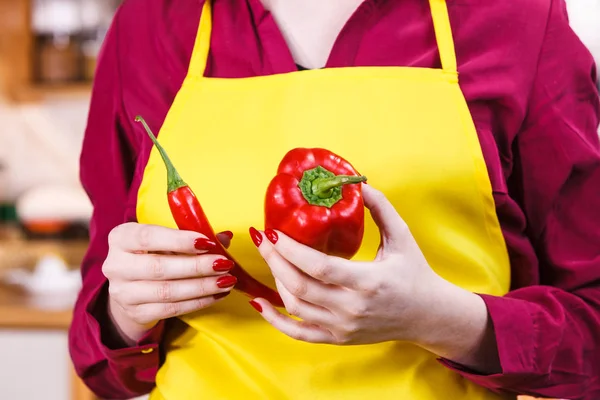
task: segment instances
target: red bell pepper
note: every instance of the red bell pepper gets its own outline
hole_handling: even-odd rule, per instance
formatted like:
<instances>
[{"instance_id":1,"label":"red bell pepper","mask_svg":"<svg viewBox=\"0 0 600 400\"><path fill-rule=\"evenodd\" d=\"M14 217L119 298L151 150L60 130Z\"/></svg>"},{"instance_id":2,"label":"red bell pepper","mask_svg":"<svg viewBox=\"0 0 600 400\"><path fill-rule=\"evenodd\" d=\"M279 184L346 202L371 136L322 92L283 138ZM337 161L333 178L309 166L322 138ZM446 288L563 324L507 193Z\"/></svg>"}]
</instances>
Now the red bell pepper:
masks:
<instances>
[{"instance_id":1,"label":"red bell pepper","mask_svg":"<svg viewBox=\"0 0 600 400\"><path fill-rule=\"evenodd\" d=\"M215 253L226 257L235 264L230 273L238 279L235 289L245 293L252 298L260 297L265 299L275 306L284 307L282 300L277 292L256 280L246 272L236 260L230 255L217 238L215 233L197 198L192 190L182 179L170 160L165 150L158 142L156 138L142 117L138 116L135 120L142 123L148 134L161 155L167 169L167 193L170 210L179 229L193 231L201 233L217 244Z\"/></svg>"},{"instance_id":2,"label":"red bell pepper","mask_svg":"<svg viewBox=\"0 0 600 400\"><path fill-rule=\"evenodd\" d=\"M361 246L364 233L364 205L360 183L367 180L366 176L361 176L348 161L327 150L318 148L311 149L297 148L287 153L279 165L277 174L268 186L265 203L265 228L279 230L299 242L324 253L349 259L355 255Z\"/></svg>"}]
</instances>

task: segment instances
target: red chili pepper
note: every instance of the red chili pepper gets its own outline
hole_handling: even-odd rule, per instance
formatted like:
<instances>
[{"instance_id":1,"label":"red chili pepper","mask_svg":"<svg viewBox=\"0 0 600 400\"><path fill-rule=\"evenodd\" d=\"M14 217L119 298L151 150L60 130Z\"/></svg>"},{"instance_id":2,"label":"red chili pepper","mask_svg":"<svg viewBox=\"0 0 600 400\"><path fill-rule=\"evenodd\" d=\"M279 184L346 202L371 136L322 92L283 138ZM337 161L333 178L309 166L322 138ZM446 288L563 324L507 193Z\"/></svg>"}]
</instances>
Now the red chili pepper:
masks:
<instances>
[{"instance_id":1,"label":"red chili pepper","mask_svg":"<svg viewBox=\"0 0 600 400\"><path fill-rule=\"evenodd\" d=\"M364 206L360 183L367 180L365 176L360 176L351 164L339 156L327 150L316 148L312 149L296 148L287 153L279 165L277 174L271 182L267 190L265 205L265 228L279 230L297 241L324 253L349 259L354 256L359 249L362 242L364 231Z\"/></svg>"},{"instance_id":2,"label":"red chili pepper","mask_svg":"<svg viewBox=\"0 0 600 400\"><path fill-rule=\"evenodd\" d=\"M252 298L260 297L265 299L275 306L282 307L284 306L280 296L276 291L261 283L248 274L234 258L230 255L217 238L213 229L197 198L192 190L182 179L170 160L165 150L160 144L143 118L139 116L134 119L142 123L148 134L157 148L167 168L167 193L170 210L179 229L198 232L217 243L217 248L214 253L225 256L236 264L230 273L238 279L235 289L245 293Z\"/></svg>"}]
</instances>

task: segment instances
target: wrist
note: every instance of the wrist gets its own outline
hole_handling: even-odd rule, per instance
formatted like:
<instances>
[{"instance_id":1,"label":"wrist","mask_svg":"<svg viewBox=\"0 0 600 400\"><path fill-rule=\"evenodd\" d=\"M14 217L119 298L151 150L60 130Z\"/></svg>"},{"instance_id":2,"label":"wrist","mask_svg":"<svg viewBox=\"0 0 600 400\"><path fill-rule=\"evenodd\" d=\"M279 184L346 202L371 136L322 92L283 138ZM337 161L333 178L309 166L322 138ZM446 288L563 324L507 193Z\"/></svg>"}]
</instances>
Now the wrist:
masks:
<instances>
[{"instance_id":1,"label":"wrist","mask_svg":"<svg viewBox=\"0 0 600 400\"><path fill-rule=\"evenodd\" d=\"M125 347L135 346L138 341L159 322L157 321L146 324L141 324L137 323L127 316L125 310L109 296L108 301L107 313L111 323L110 336L115 342L121 342L118 347Z\"/></svg>"},{"instance_id":2,"label":"wrist","mask_svg":"<svg viewBox=\"0 0 600 400\"><path fill-rule=\"evenodd\" d=\"M476 294L461 288L439 277L429 288L429 298L426 314L419 325L418 336L413 342L417 345L432 352L441 357L482 373L496 373L501 369L497 351L495 333L485 303L481 297Z\"/></svg>"}]
</instances>

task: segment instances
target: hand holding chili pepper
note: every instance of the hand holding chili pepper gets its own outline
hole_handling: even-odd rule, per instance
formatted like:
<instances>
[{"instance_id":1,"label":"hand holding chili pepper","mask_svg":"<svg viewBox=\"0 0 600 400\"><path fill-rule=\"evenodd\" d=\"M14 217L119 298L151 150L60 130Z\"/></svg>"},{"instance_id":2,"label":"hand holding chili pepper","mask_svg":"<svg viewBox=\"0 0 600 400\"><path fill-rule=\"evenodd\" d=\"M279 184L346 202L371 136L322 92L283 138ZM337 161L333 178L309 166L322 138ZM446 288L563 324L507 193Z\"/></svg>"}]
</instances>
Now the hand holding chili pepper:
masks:
<instances>
[{"instance_id":1,"label":"hand holding chili pepper","mask_svg":"<svg viewBox=\"0 0 600 400\"><path fill-rule=\"evenodd\" d=\"M301 320L296 320L279 312L263 299L257 298L251 303L269 323L286 335L305 342L345 345L367 344L391 341L411 341L440 355L464 362L464 356L478 353L474 350L487 334L487 314L485 305L479 296L464 290L443 279L431 269L406 224L383 194L369 186L363 185L364 202L381 232L382 242L375 260L367 262L353 261L325 254L297 242L281 232L270 230L261 233L252 228L251 231L261 254L271 269L287 311Z\"/></svg>"},{"instance_id":2,"label":"hand holding chili pepper","mask_svg":"<svg viewBox=\"0 0 600 400\"><path fill-rule=\"evenodd\" d=\"M237 278L236 289L252 297L261 296L277 306L282 306L283 304L278 293L255 279L246 272L236 260L231 257L224 247L219 244L212 227L197 198L192 190L183 180L173 165L165 150L160 144L145 121L141 116L136 116L136 122L141 122L150 138L159 152L167 170L167 193L168 203L175 222L179 229L202 233L215 244L212 252L226 257L235 263L230 273Z\"/></svg>"},{"instance_id":3,"label":"hand holding chili pepper","mask_svg":"<svg viewBox=\"0 0 600 400\"><path fill-rule=\"evenodd\" d=\"M108 281L109 303L108 314L116 331L110 336L123 339L127 344L132 345L160 320L178 316L206 308L228 295L237 281L229 272L235 264L223 256L207 254L217 246L203 235L193 232L176 230L158 226L133 223L126 223L115 228L109 235L109 251L102 270ZM226 248L232 238L230 233L222 233L217 236Z\"/></svg>"}]
</instances>

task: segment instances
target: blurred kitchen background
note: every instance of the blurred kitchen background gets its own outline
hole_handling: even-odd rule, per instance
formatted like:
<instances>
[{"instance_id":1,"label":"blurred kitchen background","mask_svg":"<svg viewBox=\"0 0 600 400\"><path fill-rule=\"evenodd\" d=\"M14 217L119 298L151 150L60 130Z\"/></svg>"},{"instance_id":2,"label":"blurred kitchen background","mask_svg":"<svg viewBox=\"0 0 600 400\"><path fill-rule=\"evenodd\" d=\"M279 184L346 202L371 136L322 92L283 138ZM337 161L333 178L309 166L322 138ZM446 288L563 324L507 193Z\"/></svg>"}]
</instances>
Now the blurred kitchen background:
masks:
<instances>
[{"instance_id":1,"label":"blurred kitchen background","mask_svg":"<svg viewBox=\"0 0 600 400\"><path fill-rule=\"evenodd\" d=\"M0 398L10 400L90 400L95 399L74 375L69 358L66 333L70 320L70 311L80 285L79 266L87 246L88 228L91 206L78 181L78 159L86 121L90 90L98 53L108 27L120 0L0 0Z\"/></svg>"},{"instance_id":2,"label":"blurred kitchen background","mask_svg":"<svg viewBox=\"0 0 600 400\"><path fill-rule=\"evenodd\" d=\"M80 285L79 266L87 246L88 222L91 212L91 206L79 183L78 159L87 116L91 83L99 50L113 15L121 0L0 0L0 399L12 400L90 400L94 399L73 373L68 353L66 332L70 321L70 311ZM595 21L589 19L589 5L599 0L582 0L577 3L582 15L579 32L600 55L600 6Z\"/></svg>"}]
</instances>

